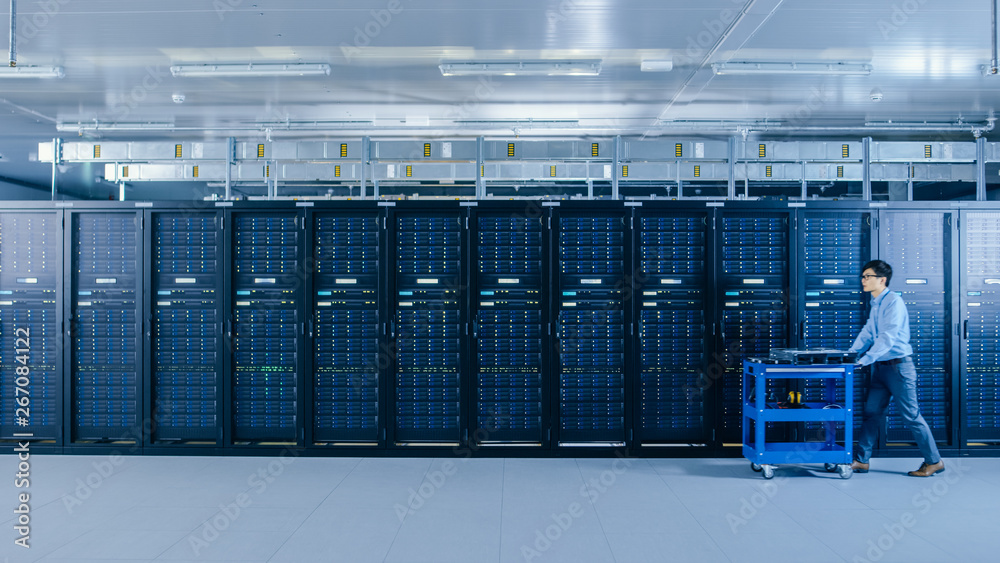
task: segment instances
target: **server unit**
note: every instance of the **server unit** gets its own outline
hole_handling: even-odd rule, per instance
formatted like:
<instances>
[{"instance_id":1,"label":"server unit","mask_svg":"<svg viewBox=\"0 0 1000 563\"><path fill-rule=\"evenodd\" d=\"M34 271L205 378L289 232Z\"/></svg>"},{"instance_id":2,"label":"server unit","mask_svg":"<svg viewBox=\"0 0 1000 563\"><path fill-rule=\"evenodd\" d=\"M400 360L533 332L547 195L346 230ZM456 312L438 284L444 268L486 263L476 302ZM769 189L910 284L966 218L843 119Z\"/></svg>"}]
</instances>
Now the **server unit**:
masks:
<instances>
[{"instance_id":1,"label":"server unit","mask_svg":"<svg viewBox=\"0 0 1000 563\"><path fill-rule=\"evenodd\" d=\"M866 321L868 296L861 290L860 269L871 258L871 245L872 217L870 212L836 211L803 211L800 217L802 260L798 262L802 268L799 295L804 295L799 321L801 345L808 348L827 348L843 350L850 348ZM854 395L851 399L855 427L861 427L864 397L863 374L857 372L854 376ZM824 381L819 379L805 379L804 401L817 402L823 400L825 390ZM807 423L806 427L807 435L815 439L825 426L817 423ZM836 398L838 406L845 406L845 399L840 394Z\"/></svg>"},{"instance_id":2,"label":"server unit","mask_svg":"<svg viewBox=\"0 0 1000 563\"><path fill-rule=\"evenodd\" d=\"M312 339L311 362L311 420L312 441L316 443L378 443L380 436L380 410L379 381L380 369L379 322L379 260L381 223L376 211L351 213L316 213L311 216L313 260L312 290L314 294L314 307L309 330Z\"/></svg>"},{"instance_id":3,"label":"server unit","mask_svg":"<svg viewBox=\"0 0 1000 563\"><path fill-rule=\"evenodd\" d=\"M523 208L513 208L506 212L478 211L474 213L476 266L474 283L476 290L472 300L474 355L473 439L479 444L514 444L541 445L545 437L543 422L545 393L543 387L545 341L544 320L545 289L543 278L543 221L541 210L532 204Z\"/></svg>"},{"instance_id":4,"label":"server unit","mask_svg":"<svg viewBox=\"0 0 1000 563\"><path fill-rule=\"evenodd\" d=\"M962 349L964 370L961 389L962 409L961 445L965 447L1000 446L1000 212L963 212L962 227L964 262L962 287L966 290L962 297L963 331Z\"/></svg>"},{"instance_id":5,"label":"server unit","mask_svg":"<svg viewBox=\"0 0 1000 563\"><path fill-rule=\"evenodd\" d=\"M555 289L557 333L559 349L558 366L558 441L560 445L621 445L625 443L625 376L626 372L625 311L624 300L626 257L625 253L626 223L623 212L578 212L561 210L556 214L557 228L558 275Z\"/></svg>"},{"instance_id":6,"label":"server unit","mask_svg":"<svg viewBox=\"0 0 1000 563\"><path fill-rule=\"evenodd\" d=\"M68 403L71 426L70 440L75 443L114 442L141 442L140 411L142 393L139 366L141 323L140 301L141 283L138 265L142 259L139 232L140 216L134 212L71 212L70 242L71 256L71 290L69 298L70 353Z\"/></svg>"},{"instance_id":7,"label":"server unit","mask_svg":"<svg viewBox=\"0 0 1000 563\"><path fill-rule=\"evenodd\" d=\"M636 219L637 286L631 300L635 307L638 324L638 392L636 396L635 434L639 446L663 443L708 443L708 430L705 369L708 350L707 316L709 277L707 264L708 244L708 217L706 211L670 212L639 209Z\"/></svg>"},{"instance_id":8,"label":"server unit","mask_svg":"<svg viewBox=\"0 0 1000 563\"><path fill-rule=\"evenodd\" d=\"M62 297L62 267L61 212L42 211L38 212L0 212L0 347L0 440L25 440L28 434L32 440L61 441L62 431L60 360L62 347L58 306ZM27 407L21 406L22 397L26 397Z\"/></svg>"},{"instance_id":9,"label":"server unit","mask_svg":"<svg viewBox=\"0 0 1000 563\"><path fill-rule=\"evenodd\" d=\"M936 441L948 443L950 439L950 429L952 354L951 255L953 222L951 213L932 211L883 211L880 215L880 257L894 269L888 290L899 292L906 304L909 316L913 359L918 376L917 393L921 411ZM888 413L885 444L913 444L912 434L895 411L895 402L891 402Z\"/></svg>"},{"instance_id":10,"label":"server unit","mask_svg":"<svg viewBox=\"0 0 1000 563\"><path fill-rule=\"evenodd\" d=\"M150 212L147 221L152 227L150 235L151 255L149 316L151 321L150 348L150 404L146 411L152 413L152 442L160 444L200 444L222 445L221 375L223 371L224 350L222 338L224 269L221 225L222 216L214 212Z\"/></svg>"},{"instance_id":11,"label":"server unit","mask_svg":"<svg viewBox=\"0 0 1000 563\"><path fill-rule=\"evenodd\" d=\"M718 440L725 444L741 443L742 391L742 361L749 357L767 357L771 348L789 346L789 312L788 291L789 287L790 225L788 212L740 211L726 209L721 214L721 259L718 288L718 306L721 312L721 356L723 365L715 368L724 370L719 391ZM779 391L772 380L768 393L778 400ZM769 436L769 441L783 441L780 436Z\"/></svg>"},{"instance_id":12,"label":"server unit","mask_svg":"<svg viewBox=\"0 0 1000 563\"><path fill-rule=\"evenodd\" d=\"M263 442L294 443L300 438L301 424L300 380L303 321L301 314L304 289L302 216L293 212L232 212L231 217L233 239L232 318L230 322L233 360L231 385L232 415L232 442L254 444Z\"/></svg>"},{"instance_id":13,"label":"server unit","mask_svg":"<svg viewBox=\"0 0 1000 563\"><path fill-rule=\"evenodd\" d=\"M395 241L394 319L389 333L395 344L394 398L395 402L393 441L398 444L458 444L461 439L460 408L462 361L461 346L463 335L462 301L464 297L462 266L464 223L459 211L394 213Z\"/></svg>"}]
</instances>

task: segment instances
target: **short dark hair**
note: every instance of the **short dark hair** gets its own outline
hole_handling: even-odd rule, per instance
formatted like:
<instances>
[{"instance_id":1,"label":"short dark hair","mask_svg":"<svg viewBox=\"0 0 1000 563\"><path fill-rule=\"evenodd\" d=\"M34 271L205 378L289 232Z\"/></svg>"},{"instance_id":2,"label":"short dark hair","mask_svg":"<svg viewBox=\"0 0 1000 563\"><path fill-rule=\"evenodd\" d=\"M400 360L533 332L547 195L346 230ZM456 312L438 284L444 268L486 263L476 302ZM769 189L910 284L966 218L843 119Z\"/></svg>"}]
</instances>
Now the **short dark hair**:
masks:
<instances>
[{"instance_id":1,"label":"short dark hair","mask_svg":"<svg viewBox=\"0 0 1000 563\"><path fill-rule=\"evenodd\" d=\"M887 287L892 277L892 269L890 265L884 261L880 260L872 260L865 264L862 269L862 273L866 270L871 269L877 277L885 277Z\"/></svg>"}]
</instances>

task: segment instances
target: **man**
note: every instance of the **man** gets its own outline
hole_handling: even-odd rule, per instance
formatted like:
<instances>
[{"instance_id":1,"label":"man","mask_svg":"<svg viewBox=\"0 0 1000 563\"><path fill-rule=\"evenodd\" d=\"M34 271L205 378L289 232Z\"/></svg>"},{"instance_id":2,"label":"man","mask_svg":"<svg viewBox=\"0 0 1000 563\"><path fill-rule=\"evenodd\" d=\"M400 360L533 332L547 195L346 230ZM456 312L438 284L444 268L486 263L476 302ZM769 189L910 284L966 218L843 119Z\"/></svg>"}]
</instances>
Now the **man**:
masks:
<instances>
[{"instance_id":1,"label":"man","mask_svg":"<svg viewBox=\"0 0 1000 563\"><path fill-rule=\"evenodd\" d=\"M862 426L858 438L854 461L851 466L854 472L865 473L869 470L869 461L877 436L880 423L884 418L891 398L895 397L898 409L904 421L912 432L924 459L919 469L907 474L916 477L929 477L945 469L929 427L920 413L916 393L917 375L911 358L912 348L909 343L910 334L908 313L902 298L894 292L886 290L893 274L890 265L879 259L864 264L861 278L863 290L872 294L871 309L869 319L851 347L852 352L868 351L856 362L861 366L872 365L871 380L864 409Z\"/></svg>"}]
</instances>

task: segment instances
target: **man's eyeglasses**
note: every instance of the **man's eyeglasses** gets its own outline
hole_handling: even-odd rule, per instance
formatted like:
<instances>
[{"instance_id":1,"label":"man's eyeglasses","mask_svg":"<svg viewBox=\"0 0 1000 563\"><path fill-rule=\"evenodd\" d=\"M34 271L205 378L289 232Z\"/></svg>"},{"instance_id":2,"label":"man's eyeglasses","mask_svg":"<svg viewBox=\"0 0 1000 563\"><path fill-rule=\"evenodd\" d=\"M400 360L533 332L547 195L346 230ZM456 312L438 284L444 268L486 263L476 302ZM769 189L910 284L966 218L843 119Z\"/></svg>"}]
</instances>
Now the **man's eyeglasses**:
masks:
<instances>
[{"instance_id":1,"label":"man's eyeglasses","mask_svg":"<svg viewBox=\"0 0 1000 563\"><path fill-rule=\"evenodd\" d=\"M883 276L879 276L871 274L866 274L861 276L862 279L865 280L872 278L876 278L881 277Z\"/></svg>"}]
</instances>

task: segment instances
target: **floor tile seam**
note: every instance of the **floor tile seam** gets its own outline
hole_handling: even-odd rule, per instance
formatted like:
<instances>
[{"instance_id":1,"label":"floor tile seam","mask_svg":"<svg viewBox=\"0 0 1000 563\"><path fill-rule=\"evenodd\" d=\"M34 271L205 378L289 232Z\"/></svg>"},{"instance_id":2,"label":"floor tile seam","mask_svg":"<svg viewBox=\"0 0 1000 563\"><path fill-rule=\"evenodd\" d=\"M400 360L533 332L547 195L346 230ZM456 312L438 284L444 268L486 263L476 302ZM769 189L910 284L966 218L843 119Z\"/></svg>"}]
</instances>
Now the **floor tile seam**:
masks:
<instances>
[{"instance_id":1,"label":"floor tile seam","mask_svg":"<svg viewBox=\"0 0 1000 563\"><path fill-rule=\"evenodd\" d=\"M40 559L44 559L51 556L52 554L73 542L79 539L94 530L90 530L83 532L76 535L58 547L53 549L45 555L42 555Z\"/></svg>"},{"instance_id":2,"label":"floor tile seam","mask_svg":"<svg viewBox=\"0 0 1000 563\"><path fill-rule=\"evenodd\" d=\"M948 556L951 556L950 552L944 546L940 545L934 540L915 531L911 528L907 528L907 533L911 533L915 536L926 542ZM876 512L884 518L891 521L894 521L880 510ZM913 512L910 510L906 510L902 512ZM890 509L888 510L898 511L898 509Z\"/></svg>"},{"instance_id":3,"label":"floor tile seam","mask_svg":"<svg viewBox=\"0 0 1000 563\"><path fill-rule=\"evenodd\" d=\"M394 544L395 543L408 515L409 510L407 512L400 521L397 527L396 531L385 552L385 556L383 558L383 562L386 562ZM433 466L435 458L431 457L432 458L426 458L428 461L427 467L418 483L423 483ZM407 510L409 507L409 501L407 501Z\"/></svg>"},{"instance_id":4,"label":"floor tile seam","mask_svg":"<svg viewBox=\"0 0 1000 563\"><path fill-rule=\"evenodd\" d=\"M691 518L702 530L723 557L728 561L732 563L732 560L715 538L693 513L687 503L678 495L676 493L665 478L664 475L657 472L657 474L674 496L677 498L681 505Z\"/></svg>"},{"instance_id":5,"label":"floor tile seam","mask_svg":"<svg viewBox=\"0 0 1000 563\"><path fill-rule=\"evenodd\" d=\"M328 493L309 513L298 525L295 529L291 531L285 539L271 555L267 561L270 561L288 542L298 531L302 526L326 501L333 493L357 468L365 458L362 457L357 459L354 465L349 471L345 473L337 483Z\"/></svg>"},{"instance_id":6,"label":"floor tile seam","mask_svg":"<svg viewBox=\"0 0 1000 563\"><path fill-rule=\"evenodd\" d=\"M861 509L848 509L870 512L876 514L884 520L892 522L884 513L882 509L875 508L866 503L862 500L839 489L828 483L829 486L839 491L865 506L867 508ZM943 552L947 554L947 551L929 539L915 532L910 531L916 536ZM815 534L811 534L815 537L822 543L832 550L835 549L830 544L823 540L823 537ZM796 517L784 509L779 505L775 505L784 513L797 522ZM806 533L811 533L807 529ZM894 511L899 509L890 509Z\"/></svg>"},{"instance_id":7,"label":"floor tile seam","mask_svg":"<svg viewBox=\"0 0 1000 563\"><path fill-rule=\"evenodd\" d=\"M588 496L588 501L593 509L594 511L610 554L612 555L612 559L617 563L618 559L615 555L614 550L609 539L601 517L600 512L592 497ZM583 475L583 469L580 465L580 461L578 457L576 461L577 468L580 474L581 482L586 487L586 481Z\"/></svg>"},{"instance_id":8,"label":"floor tile seam","mask_svg":"<svg viewBox=\"0 0 1000 563\"><path fill-rule=\"evenodd\" d=\"M780 506L780 504L769 502L771 504L780 511L791 519L802 531L820 542L820 543L828 548L830 552L839 557L844 561L849 563L851 561L842 556L826 541L824 541L823 537L816 534L807 529L799 523L798 518L794 515ZM829 483L825 483L825 485L839 491L836 487ZM856 500L853 496L846 495L853 499ZM866 510L864 509L852 509L855 510Z\"/></svg>"},{"instance_id":9,"label":"floor tile seam","mask_svg":"<svg viewBox=\"0 0 1000 563\"><path fill-rule=\"evenodd\" d=\"M502 458L500 486L500 501L498 547L498 558L497 562L501 563L503 559L503 523L504 501L505 479L507 458Z\"/></svg>"},{"instance_id":10,"label":"floor tile seam","mask_svg":"<svg viewBox=\"0 0 1000 563\"><path fill-rule=\"evenodd\" d=\"M154 559L158 559L185 539L189 537L199 529L215 517L218 512L218 507L215 506L212 513L203 520L198 523L181 538L169 546ZM252 489L254 486L248 483L246 488L240 490L234 497L238 499ZM280 546L267 558L269 559L282 547ZM256 459L267 459L275 456L264 456ZM294 531L287 536L290 538ZM285 545L283 541L282 546Z\"/></svg>"}]
</instances>

